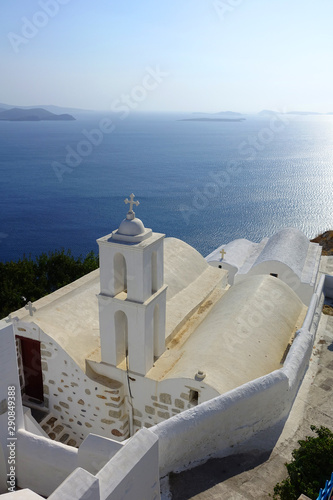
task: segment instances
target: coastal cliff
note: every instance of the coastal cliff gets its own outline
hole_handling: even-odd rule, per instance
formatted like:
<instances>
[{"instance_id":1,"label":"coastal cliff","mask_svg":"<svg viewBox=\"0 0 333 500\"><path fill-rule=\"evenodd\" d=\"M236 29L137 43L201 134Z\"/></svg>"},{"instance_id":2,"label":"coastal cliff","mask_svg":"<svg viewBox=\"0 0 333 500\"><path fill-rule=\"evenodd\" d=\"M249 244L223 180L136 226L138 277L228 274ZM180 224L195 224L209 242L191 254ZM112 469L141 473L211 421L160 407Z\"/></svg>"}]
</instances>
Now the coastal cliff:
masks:
<instances>
[{"instance_id":1,"label":"coastal cliff","mask_svg":"<svg viewBox=\"0 0 333 500\"><path fill-rule=\"evenodd\" d=\"M324 255L328 256L332 256L333 254L333 230L328 230L314 238L314 239L310 240L311 242L318 243L323 248L322 253Z\"/></svg>"}]
</instances>

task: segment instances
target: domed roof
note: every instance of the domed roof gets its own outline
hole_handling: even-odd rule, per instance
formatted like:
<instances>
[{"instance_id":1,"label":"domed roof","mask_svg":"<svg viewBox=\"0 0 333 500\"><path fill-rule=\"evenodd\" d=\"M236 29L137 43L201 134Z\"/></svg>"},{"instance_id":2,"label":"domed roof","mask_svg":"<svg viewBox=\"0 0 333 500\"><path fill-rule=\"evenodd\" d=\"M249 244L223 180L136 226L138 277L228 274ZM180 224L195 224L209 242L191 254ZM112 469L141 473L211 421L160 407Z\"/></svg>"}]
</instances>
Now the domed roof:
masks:
<instances>
[{"instance_id":1,"label":"domed roof","mask_svg":"<svg viewBox=\"0 0 333 500\"><path fill-rule=\"evenodd\" d=\"M267 243L255 262L253 268L264 262L271 261L278 261L283 263L289 267L299 278L301 278L307 256L308 250L310 243L309 239L299 230L295 228L284 228L270 237Z\"/></svg>"},{"instance_id":2,"label":"domed roof","mask_svg":"<svg viewBox=\"0 0 333 500\"><path fill-rule=\"evenodd\" d=\"M133 205L139 206L139 201L134 201L135 195L132 193L129 198L127 198L123 201L131 206L128 207L130 208L125 219L121 223L118 229L112 232L111 238L122 242L131 243L138 243L152 236L152 229L146 229L142 221L135 217L135 213L133 210Z\"/></svg>"},{"instance_id":3,"label":"domed roof","mask_svg":"<svg viewBox=\"0 0 333 500\"><path fill-rule=\"evenodd\" d=\"M281 361L289 340L300 324L300 315L303 309L302 303L293 290L280 280L268 275L257 275L248 277L228 289L181 348L177 347L177 362L173 363L169 371L164 370L163 379L186 378L193 378L198 368L206 373L205 383L216 389L220 394L224 393L254 379L269 373L281 367ZM240 363L241 369L235 370L235 352ZM273 297L279 297L274 302Z\"/></svg>"},{"instance_id":4,"label":"domed roof","mask_svg":"<svg viewBox=\"0 0 333 500\"><path fill-rule=\"evenodd\" d=\"M210 266L198 251L188 244L183 241L176 238L169 237L164 239L164 282L168 285L167 294L167 300L171 299L183 290L189 290L190 286L205 273L206 269L210 270Z\"/></svg>"},{"instance_id":5,"label":"domed roof","mask_svg":"<svg viewBox=\"0 0 333 500\"><path fill-rule=\"evenodd\" d=\"M144 233L145 232L145 228L143 223L139 218L135 218L131 219L125 218L121 223L118 230L118 234L130 236L136 236Z\"/></svg>"}]
</instances>

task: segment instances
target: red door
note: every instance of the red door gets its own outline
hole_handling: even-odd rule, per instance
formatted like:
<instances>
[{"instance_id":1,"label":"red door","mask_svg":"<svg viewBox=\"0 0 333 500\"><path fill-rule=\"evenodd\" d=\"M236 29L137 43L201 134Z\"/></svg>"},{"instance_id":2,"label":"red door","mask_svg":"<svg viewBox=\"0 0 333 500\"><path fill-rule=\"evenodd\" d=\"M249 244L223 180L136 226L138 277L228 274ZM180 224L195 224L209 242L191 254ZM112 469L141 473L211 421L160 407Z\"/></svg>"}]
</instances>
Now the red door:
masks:
<instances>
[{"instance_id":1,"label":"red door","mask_svg":"<svg viewBox=\"0 0 333 500\"><path fill-rule=\"evenodd\" d=\"M44 400L43 395L43 385L41 363L40 341L38 341L23 337L19 337L21 344L21 350L23 367L24 377L24 394L37 400L42 401Z\"/></svg>"}]
</instances>

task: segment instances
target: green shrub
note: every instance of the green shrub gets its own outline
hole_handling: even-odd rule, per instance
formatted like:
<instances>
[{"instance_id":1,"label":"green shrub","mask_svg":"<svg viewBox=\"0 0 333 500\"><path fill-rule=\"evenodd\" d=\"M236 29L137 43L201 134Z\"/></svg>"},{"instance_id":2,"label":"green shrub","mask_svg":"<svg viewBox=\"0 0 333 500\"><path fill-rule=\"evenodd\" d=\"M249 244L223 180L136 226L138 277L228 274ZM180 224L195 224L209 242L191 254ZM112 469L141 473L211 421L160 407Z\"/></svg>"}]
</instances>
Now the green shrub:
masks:
<instances>
[{"instance_id":1,"label":"green shrub","mask_svg":"<svg viewBox=\"0 0 333 500\"><path fill-rule=\"evenodd\" d=\"M91 251L84 259L82 256L75 258L69 249L66 253L64 249L42 254L34 259L30 257L24 257L16 262L12 261L4 263L0 263L0 319L6 316L10 313L24 306L27 301L34 301L72 282L97 268L98 268L98 256Z\"/></svg>"},{"instance_id":2,"label":"green shrub","mask_svg":"<svg viewBox=\"0 0 333 500\"><path fill-rule=\"evenodd\" d=\"M274 489L274 499L287 500L298 500L299 496L303 494L314 500L316 500L318 496L320 488L324 487L326 479L330 479L333 468L333 433L327 428L322 426L319 428L311 425L311 430L315 432L318 436L308 436L303 440L298 441L300 447L292 451L292 461L285 464L288 472L287 479L276 485Z\"/></svg>"}]
</instances>

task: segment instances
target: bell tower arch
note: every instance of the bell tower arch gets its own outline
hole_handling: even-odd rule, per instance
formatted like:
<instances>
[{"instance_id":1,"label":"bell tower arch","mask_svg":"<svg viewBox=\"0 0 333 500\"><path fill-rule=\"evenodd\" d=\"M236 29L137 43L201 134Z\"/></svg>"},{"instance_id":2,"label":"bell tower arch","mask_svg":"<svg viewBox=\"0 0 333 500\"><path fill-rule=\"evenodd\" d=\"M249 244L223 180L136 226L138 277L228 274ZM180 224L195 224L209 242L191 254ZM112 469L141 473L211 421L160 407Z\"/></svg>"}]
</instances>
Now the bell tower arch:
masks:
<instances>
[{"instance_id":1,"label":"bell tower arch","mask_svg":"<svg viewBox=\"0 0 333 500\"><path fill-rule=\"evenodd\" d=\"M141 220L136 218L133 205L139 206L139 201L134 201L135 195L131 194L124 202L129 205L129 211L117 230L108 235L97 240L99 246L100 264L100 292L98 296L100 325L101 351L102 361L121 368L126 366L126 362L122 365L124 353L128 355L128 361L129 370L143 375L152 367L155 358L161 355L165 349L166 286L163 279L163 248L164 234L155 233L150 229L145 228Z\"/></svg>"}]
</instances>

